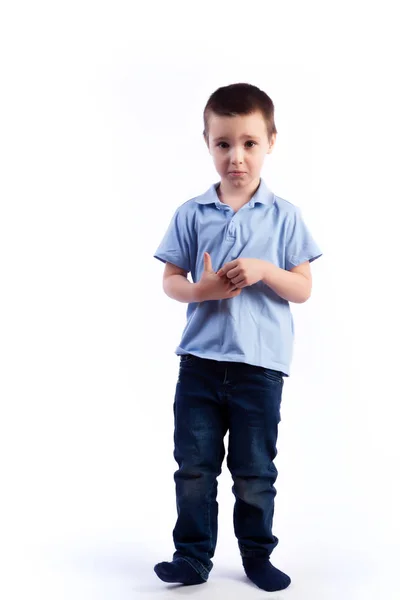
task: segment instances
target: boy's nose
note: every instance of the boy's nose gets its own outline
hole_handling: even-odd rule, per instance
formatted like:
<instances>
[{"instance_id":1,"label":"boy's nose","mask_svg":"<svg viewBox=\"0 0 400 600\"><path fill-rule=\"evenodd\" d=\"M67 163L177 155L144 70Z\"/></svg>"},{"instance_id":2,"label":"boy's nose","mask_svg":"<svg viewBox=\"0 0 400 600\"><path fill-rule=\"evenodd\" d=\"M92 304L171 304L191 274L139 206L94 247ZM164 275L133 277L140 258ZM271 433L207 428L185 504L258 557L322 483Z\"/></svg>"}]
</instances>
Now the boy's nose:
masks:
<instances>
[{"instance_id":1,"label":"boy's nose","mask_svg":"<svg viewBox=\"0 0 400 600\"><path fill-rule=\"evenodd\" d=\"M231 160L232 164L237 165L243 163L243 152L240 150L232 150Z\"/></svg>"}]
</instances>

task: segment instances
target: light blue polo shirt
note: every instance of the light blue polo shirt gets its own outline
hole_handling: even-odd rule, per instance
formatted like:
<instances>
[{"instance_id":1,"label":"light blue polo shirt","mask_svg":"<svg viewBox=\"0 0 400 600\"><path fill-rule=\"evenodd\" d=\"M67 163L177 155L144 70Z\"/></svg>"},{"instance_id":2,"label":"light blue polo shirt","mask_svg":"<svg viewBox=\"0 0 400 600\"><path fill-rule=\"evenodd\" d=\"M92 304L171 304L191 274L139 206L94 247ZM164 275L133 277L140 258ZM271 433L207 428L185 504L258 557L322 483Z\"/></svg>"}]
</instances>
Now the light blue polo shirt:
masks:
<instances>
[{"instance_id":1,"label":"light blue polo shirt","mask_svg":"<svg viewBox=\"0 0 400 600\"><path fill-rule=\"evenodd\" d=\"M226 263L238 258L257 258L270 262L283 269L289 270L307 260L311 262L323 255L304 222L299 208L274 194L260 177L260 184L252 198L235 213L231 207L221 202L216 191L220 182L214 183L206 192L183 203L176 209L168 228L154 256L164 263L169 262L191 273L193 282L199 281L204 270L204 251L209 252L215 272ZM187 309L187 321L179 344L174 353L178 355L189 353L199 357L223 361L241 362L282 371L285 376L289 376L293 349L294 325L289 302L279 296L262 281L253 285L245 287L238 296L228 299L189 303Z\"/></svg>"}]
</instances>

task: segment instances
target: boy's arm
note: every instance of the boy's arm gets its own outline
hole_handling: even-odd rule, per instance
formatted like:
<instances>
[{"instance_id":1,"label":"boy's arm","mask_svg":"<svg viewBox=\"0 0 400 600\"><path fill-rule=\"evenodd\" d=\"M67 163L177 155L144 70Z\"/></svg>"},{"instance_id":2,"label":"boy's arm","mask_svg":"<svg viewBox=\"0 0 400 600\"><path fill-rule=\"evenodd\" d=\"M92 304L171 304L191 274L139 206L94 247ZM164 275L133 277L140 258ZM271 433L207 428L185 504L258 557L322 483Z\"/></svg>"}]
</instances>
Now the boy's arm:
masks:
<instances>
[{"instance_id":1,"label":"boy's arm","mask_svg":"<svg viewBox=\"0 0 400 600\"><path fill-rule=\"evenodd\" d=\"M302 303L310 298L312 286L312 278L309 260L289 270L283 269L269 262L265 262L264 275L262 281L277 293L281 297L291 302L298 303Z\"/></svg>"},{"instance_id":2,"label":"boy's arm","mask_svg":"<svg viewBox=\"0 0 400 600\"><path fill-rule=\"evenodd\" d=\"M163 288L165 293L170 297L180 302L186 303L197 302L198 300L196 292L197 292L197 288L196 284L189 282L187 278L188 272L172 263L166 262L163 277Z\"/></svg>"}]
</instances>

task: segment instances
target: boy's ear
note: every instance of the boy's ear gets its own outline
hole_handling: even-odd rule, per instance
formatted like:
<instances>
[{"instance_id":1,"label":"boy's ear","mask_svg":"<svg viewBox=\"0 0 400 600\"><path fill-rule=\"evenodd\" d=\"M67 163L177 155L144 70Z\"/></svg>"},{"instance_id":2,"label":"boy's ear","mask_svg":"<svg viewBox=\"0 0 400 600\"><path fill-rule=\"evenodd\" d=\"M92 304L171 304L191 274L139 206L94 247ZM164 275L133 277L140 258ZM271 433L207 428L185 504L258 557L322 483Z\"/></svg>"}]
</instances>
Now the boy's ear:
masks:
<instances>
[{"instance_id":1,"label":"boy's ear","mask_svg":"<svg viewBox=\"0 0 400 600\"><path fill-rule=\"evenodd\" d=\"M268 151L267 149L267 154L270 154L272 151L274 147L276 140L276 134L272 134L269 144Z\"/></svg>"}]
</instances>

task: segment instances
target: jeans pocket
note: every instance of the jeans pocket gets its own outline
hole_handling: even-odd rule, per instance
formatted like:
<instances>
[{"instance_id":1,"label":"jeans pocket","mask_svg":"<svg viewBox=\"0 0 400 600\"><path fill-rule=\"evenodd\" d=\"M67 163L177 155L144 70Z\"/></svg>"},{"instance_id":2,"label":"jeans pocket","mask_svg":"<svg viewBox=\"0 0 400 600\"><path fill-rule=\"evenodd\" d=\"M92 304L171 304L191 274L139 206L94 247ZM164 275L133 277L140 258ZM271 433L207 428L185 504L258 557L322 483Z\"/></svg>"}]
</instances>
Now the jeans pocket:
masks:
<instances>
[{"instance_id":1,"label":"jeans pocket","mask_svg":"<svg viewBox=\"0 0 400 600\"><path fill-rule=\"evenodd\" d=\"M281 371L263 367L262 372L265 377L269 380L278 383L283 384L283 374Z\"/></svg>"},{"instance_id":2,"label":"jeans pocket","mask_svg":"<svg viewBox=\"0 0 400 600\"><path fill-rule=\"evenodd\" d=\"M190 354L183 354L185 355L180 355L180 365L186 365L190 364L194 361L195 357L194 355Z\"/></svg>"}]
</instances>

